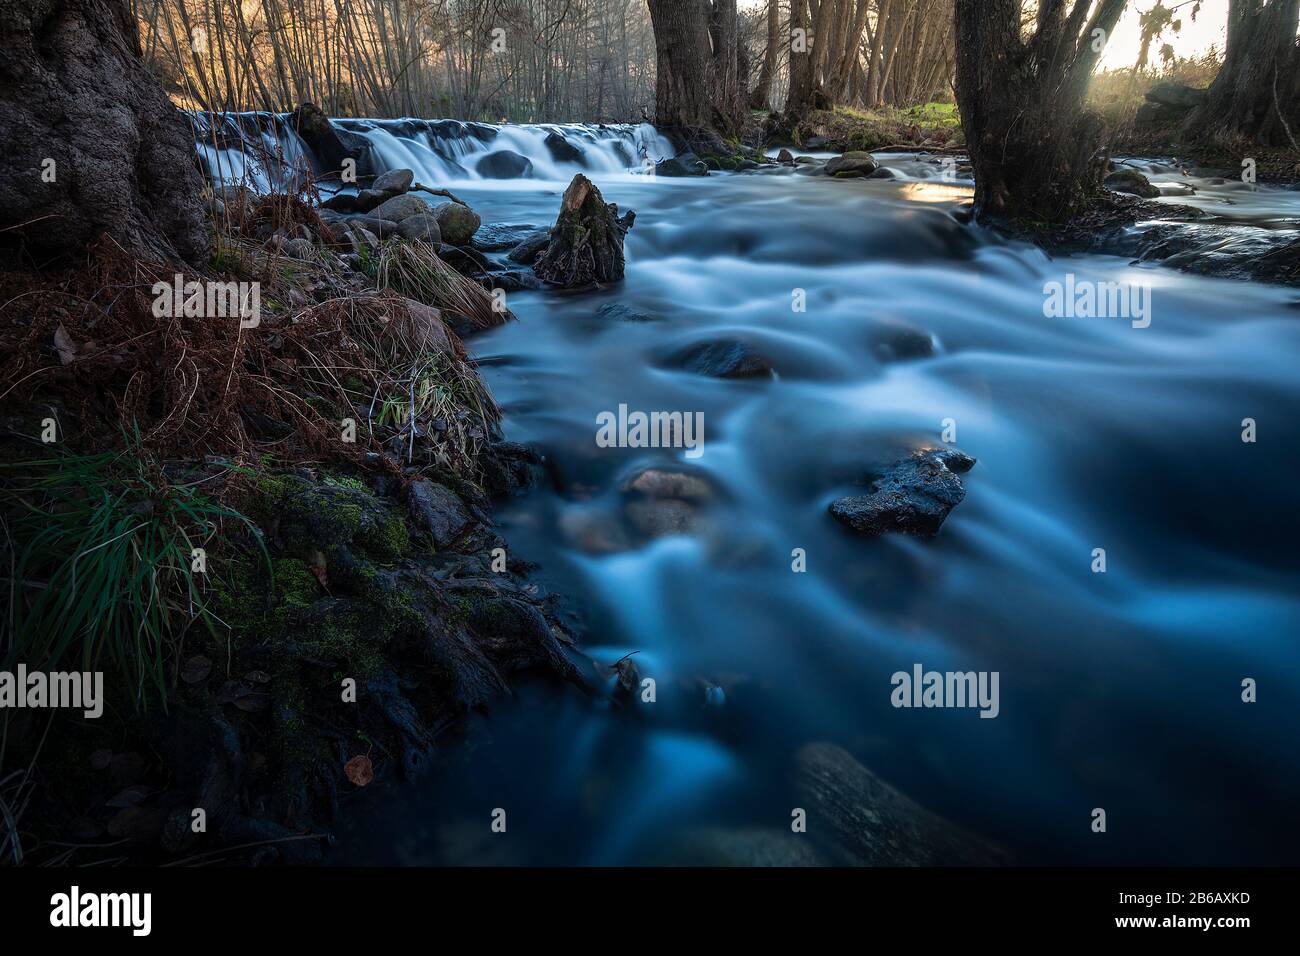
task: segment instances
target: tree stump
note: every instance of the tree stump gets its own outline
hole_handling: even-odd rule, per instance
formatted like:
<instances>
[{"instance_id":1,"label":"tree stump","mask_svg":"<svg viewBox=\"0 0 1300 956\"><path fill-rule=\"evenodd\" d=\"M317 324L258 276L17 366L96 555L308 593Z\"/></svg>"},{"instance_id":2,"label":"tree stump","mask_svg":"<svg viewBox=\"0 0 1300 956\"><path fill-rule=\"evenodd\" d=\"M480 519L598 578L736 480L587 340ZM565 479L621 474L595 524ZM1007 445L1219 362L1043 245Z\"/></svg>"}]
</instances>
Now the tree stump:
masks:
<instances>
[{"instance_id":1,"label":"tree stump","mask_svg":"<svg viewBox=\"0 0 1300 956\"><path fill-rule=\"evenodd\" d=\"M621 280L624 275L625 262L623 248L625 234L633 224L635 213L630 211L619 219L617 204L606 204L597 187L583 175L577 174L564 193L561 209L551 233L549 245L533 266L535 275L548 282L568 289Z\"/></svg>"}]
</instances>

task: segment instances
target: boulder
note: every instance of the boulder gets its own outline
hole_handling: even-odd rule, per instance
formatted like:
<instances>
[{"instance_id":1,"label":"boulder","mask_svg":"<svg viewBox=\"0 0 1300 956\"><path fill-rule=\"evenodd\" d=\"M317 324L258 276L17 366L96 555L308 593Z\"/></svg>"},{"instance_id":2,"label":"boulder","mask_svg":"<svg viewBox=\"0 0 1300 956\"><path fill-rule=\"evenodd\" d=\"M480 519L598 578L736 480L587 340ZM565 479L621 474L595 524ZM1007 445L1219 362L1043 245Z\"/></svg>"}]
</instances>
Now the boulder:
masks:
<instances>
[{"instance_id":1,"label":"boulder","mask_svg":"<svg viewBox=\"0 0 1300 956\"><path fill-rule=\"evenodd\" d=\"M427 202L418 196L407 194L401 194L385 200L373 209L371 213L374 217L399 222L410 217L420 215L430 215L434 212Z\"/></svg>"},{"instance_id":2,"label":"boulder","mask_svg":"<svg viewBox=\"0 0 1300 956\"><path fill-rule=\"evenodd\" d=\"M544 143L552 158L558 162L570 162L585 168L587 163L584 153L554 130L545 135Z\"/></svg>"},{"instance_id":3,"label":"boulder","mask_svg":"<svg viewBox=\"0 0 1300 956\"><path fill-rule=\"evenodd\" d=\"M635 214L630 211L620 218L616 204L606 204L597 187L582 174L577 174L566 189L555 225L552 229L547 247L533 267L536 275L547 282L566 288L586 287L594 283L619 281L623 278L625 265L623 247L625 234L633 225Z\"/></svg>"},{"instance_id":4,"label":"boulder","mask_svg":"<svg viewBox=\"0 0 1300 956\"><path fill-rule=\"evenodd\" d=\"M405 239L423 241L435 245L441 243L441 234L438 219L432 214L418 214L401 220L398 225L398 234Z\"/></svg>"},{"instance_id":5,"label":"boulder","mask_svg":"<svg viewBox=\"0 0 1300 956\"><path fill-rule=\"evenodd\" d=\"M498 179L511 179L527 177L531 172L533 164L529 159L511 150L498 150L481 157L475 165L476 171L485 178Z\"/></svg>"},{"instance_id":6,"label":"boulder","mask_svg":"<svg viewBox=\"0 0 1300 956\"><path fill-rule=\"evenodd\" d=\"M870 153L863 151L850 151L827 162L824 168L827 175L836 176L842 173L855 173L862 176L867 176L879 169L879 164Z\"/></svg>"},{"instance_id":7,"label":"boulder","mask_svg":"<svg viewBox=\"0 0 1300 956\"><path fill-rule=\"evenodd\" d=\"M1148 199L1157 197L1161 194L1159 189L1152 185L1144 174L1134 169L1121 169L1107 176L1104 181L1104 185L1113 191L1137 196Z\"/></svg>"},{"instance_id":8,"label":"boulder","mask_svg":"<svg viewBox=\"0 0 1300 956\"><path fill-rule=\"evenodd\" d=\"M370 188L375 191L394 195L407 192L415 180L413 170L400 168L383 172L375 178Z\"/></svg>"},{"instance_id":9,"label":"boulder","mask_svg":"<svg viewBox=\"0 0 1300 956\"><path fill-rule=\"evenodd\" d=\"M889 532L901 532L923 537L936 535L948 515L964 498L965 492L960 476L976 464L974 459L955 449L927 449L895 463L871 481L869 494L840 498L829 506L830 515L857 534L874 536Z\"/></svg>"},{"instance_id":10,"label":"boulder","mask_svg":"<svg viewBox=\"0 0 1300 956\"><path fill-rule=\"evenodd\" d=\"M735 379L773 377L773 368L767 358L743 340L733 339L723 339L699 343L688 348L676 355L673 364L684 370L709 377Z\"/></svg>"},{"instance_id":11,"label":"boulder","mask_svg":"<svg viewBox=\"0 0 1300 956\"><path fill-rule=\"evenodd\" d=\"M465 246L469 244L482 223L479 215L466 205L452 201L436 206L434 213L441 231L443 243L458 246Z\"/></svg>"},{"instance_id":12,"label":"boulder","mask_svg":"<svg viewBox=\"0 0 1300 956\"><path fill-rule=\"evenodd\" d=\"M779 152L776 158L777 162L783 165L794 165L795 160L794 157L788 149L783 148Z\"/></svg>"}]
</instances>

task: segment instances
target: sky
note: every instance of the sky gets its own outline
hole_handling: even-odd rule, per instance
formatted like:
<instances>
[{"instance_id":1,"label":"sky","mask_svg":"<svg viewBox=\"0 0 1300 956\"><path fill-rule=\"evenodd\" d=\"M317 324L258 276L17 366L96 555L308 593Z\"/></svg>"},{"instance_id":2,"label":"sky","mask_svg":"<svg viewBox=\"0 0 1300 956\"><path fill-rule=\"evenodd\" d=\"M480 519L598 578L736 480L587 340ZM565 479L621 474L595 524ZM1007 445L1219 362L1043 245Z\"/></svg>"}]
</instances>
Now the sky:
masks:
<instances>
[{"instance_id":1,"label":"sky","mask_svg":"<svg viewBox=\"0 0 1300 956\"><path fill-rule=\"evenodd\" d=\"M1153 64L1158 64L1158 49L1165 42L1172 43L1177 54L1184 57L1197 55L1216 45L1222 50L1227 19L1228 0L1203 0L1195 23L1190 18L1192 3L1181 0L1162 0L1167 8L1179 7L1178 16L1183 22L1181 32L1175 35L1170 29L1153 43L1150 59ZM1139 14L1154 8L1156 0L1130 0L1127 10L1116 28L1101 62L1100 69L1115 69L1129 67L1136 62L1140 47ZM740 0L741 5L747 7L765 5L766 0Z\"/></svg>"},{"instance_id":2,"label":"sky","mask_svg":"<svg viewBox=\"0 0 1300 956\"><path fill-rule=\"evenodd\" d=\"M1169 29L1153 42L1149 58L1153 66L1158 64L1158 50L1163 43L1169 42L1180 57L1192 56L1205 52L1212 46L1223 48L1227 18L1228 0L1203 0L1195 22L1190 19L1191 3L1184 4L1182 0L1164 0L1164 6L1171 8L1181 6L1174 18L1182 20L1182 30L1176 35ZM1130 0L1128 9L1117 26L1104 54L1100 66L1102 70L1130 67L1136 62L1140 47L1139 13L1153 9L1156 0Z\"/></svg>"}]
</instances>

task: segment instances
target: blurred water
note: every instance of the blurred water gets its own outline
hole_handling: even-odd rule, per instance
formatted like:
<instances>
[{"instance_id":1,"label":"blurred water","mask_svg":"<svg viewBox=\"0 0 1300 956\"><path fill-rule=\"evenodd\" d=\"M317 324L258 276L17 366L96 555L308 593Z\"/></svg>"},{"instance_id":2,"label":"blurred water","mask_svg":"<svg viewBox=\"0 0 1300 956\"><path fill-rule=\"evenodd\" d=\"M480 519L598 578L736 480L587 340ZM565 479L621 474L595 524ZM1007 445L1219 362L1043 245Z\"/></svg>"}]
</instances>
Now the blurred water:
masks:
<instances>
[{"instance_id":1,"label":"blurred water","mask_svg":"<svg viewBox=\"0 0 1300 956\"><path fill-rule=\"evenodd\" d=\"M1054 260L1030 246L999 241L956 217L968 187L936 180L934 158L890 158L903 181L833 181L782 171L676 180L621 174L595 176L607 200L637 211L624 284L597 294L513 293L516 321L470 343L506 413L506 435L544 450L552 483L510 503L499 516L514 553L541 564L541 579L587 612L587 653L609 664L629 651L658 685L658 703L619 712L532 687L449 744L435 781L370 795L348 811L340 862L604 864L694 861L688 832L697 826L789 828L791 754L806 741L834 741L923 805L1012 848L1021 862L1182 864L1292 862L1296 848L1300 527L1295 483L1300 472L1300 325L1294 290L1195 277L1096 255ZM826 506L888 450L938 443L943 419L955 420L958 445L979 460L964 480L968 493L935 540L852 538L827 515ZM618 515L621 479L644 465L692 466L719 488L704 535L663 539L612 554L591 553L572 532L574 515ZM893 709L889 675L919 662L932 669L1000 671L1001 716L983 721L971 711ZM704 412L706 446L697 462L679 452L597 448L596 415L619 408ZM1043 287L1065 277L1152 284L1152 325L1105 318L1045 318ZM454 183L486 223L551 223L567 177L497 184ZM718 381L673 370L664 360L685 345L720 336L745 338L773 361L775 381ZM891 322L922 328L941 344L933 357L884 363L876 337ZM1255 217L1292 213L1293 194L1252 192ZM662 320L626 323L594 314L605 302L633 306ZM508 837L489 832L490 812L508 809ZM1259 681L1259 703L1240 702L1241 678ZM1090 832L1092 808L1107 809L1109 833ZM1106 548L1108 573L1091 573L1092 549ZM807 573L791 573L791 549L806 549ZM1258 421L1258 443L1241 442L1241 421ZM807 312L791 311L794 289L806 291ZM705 704L709 686L723 688L723 703Z\"/></svg>"}]
</instances>

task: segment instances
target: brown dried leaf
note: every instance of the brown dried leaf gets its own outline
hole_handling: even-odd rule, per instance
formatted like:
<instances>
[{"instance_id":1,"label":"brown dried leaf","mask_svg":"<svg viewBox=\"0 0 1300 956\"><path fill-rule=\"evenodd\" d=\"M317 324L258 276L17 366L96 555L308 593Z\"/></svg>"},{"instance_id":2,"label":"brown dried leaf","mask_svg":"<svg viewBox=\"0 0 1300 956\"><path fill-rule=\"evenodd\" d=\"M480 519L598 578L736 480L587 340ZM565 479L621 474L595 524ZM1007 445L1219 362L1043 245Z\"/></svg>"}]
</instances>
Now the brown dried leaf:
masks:
<instances>
[{"instance_id":1,"label":"brown dried leaf","mask_svg":"<svg viewBox=\"0 0 1300 956\"><path fill-rule=\"evenodd\" d=\"M361 754L352 758L345 764L344 771L347 779L357 787L365 787L374 779L373 766L369 757Z\"/></svg>"},{"instance_id":2,"label":"brown dried leaf","mask_svg":"<svg viewBox=\"0 0 1300 956\"><path fill-rule=\"evenodd\" d=\"M206 680L211 672L212 666L211 660L203 655L196 655L185 661L181 671L181 679L188 684L196 684Z\"/></svg>"}]
</instances>

